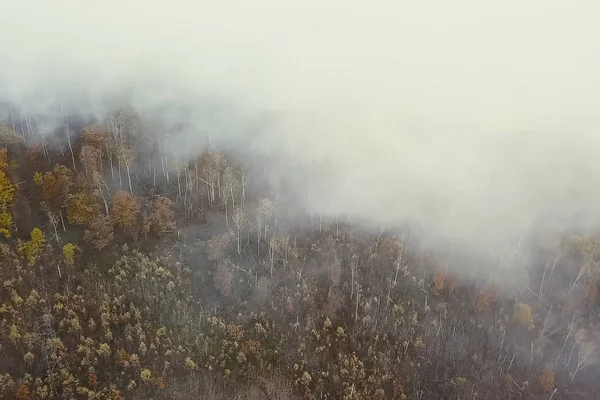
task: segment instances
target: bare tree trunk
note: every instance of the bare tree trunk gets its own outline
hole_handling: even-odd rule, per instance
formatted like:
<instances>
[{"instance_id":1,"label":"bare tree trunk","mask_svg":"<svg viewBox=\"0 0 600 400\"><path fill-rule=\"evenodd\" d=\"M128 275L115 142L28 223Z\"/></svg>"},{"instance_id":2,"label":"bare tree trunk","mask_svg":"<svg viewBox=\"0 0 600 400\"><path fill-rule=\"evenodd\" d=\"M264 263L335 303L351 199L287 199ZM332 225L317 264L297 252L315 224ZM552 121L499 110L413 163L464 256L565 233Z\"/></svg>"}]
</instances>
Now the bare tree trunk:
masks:
<instances>
[{"instance_id":1,"label":"bare tree trunk","mask_svg":"<svg viewBox=\"0 0 600 400\"><path fill-rule=\"evenodd\" d=\"M62 104L62 102L60 106L61 110L61 114L64 120L65 126L65 133L70 151L72 160L73 168L75 172L77 171L74 154L71 141L70 139L69 128L68 119L64 114Z\"/></svg>"},{"instance_id":2,"label":"bare tree trunk","mask_svg":"<svg viewBox=\"0 0 600 400\"><path fill-rule=\"evenodd\" d=\"M65 225L63 216L61 211L59 211L59 214L61 222L63 229L63 230L66 234L66 227Z\"/></svg>"},{"instance_id":3,"label":"bare tree trunk","mask_svg":"<svg viewBox=\"0 0 600 400\"><path fill-rule=\"evenodd\" d=\"M114 176L114 169L112 156L112 152L110 149L108 144L107 143L106 148L107 153L109 160L111 173L111 177L114 182L115 177Z\"/></svg>"},{"instance_id":4,"label":"bare tree trunk","mask_svg":"<svg viewBox=\"0 0 600 400\"><path fill-rule=\"evenodd\" d=\"M123 186L122 181L122 173L121 175L122 168L122 164L121 157L118 157L118 169L119 183L119 187L121 190Z\"/></svg>"},{"instance_id":5,"label":"bare tree trunk","mask_svg":"<svg viewBox=\"0 0 600 400\"><path fill-rule=\"evenodd\" d=\"M106 215L110 218L109 210L109 206L108 205L107 200L103 192L100 182L101 179L99 179L97 185L101 195L105 208ZM107 188L108 190L108 187Z\"/></svg>"}]
</instances>

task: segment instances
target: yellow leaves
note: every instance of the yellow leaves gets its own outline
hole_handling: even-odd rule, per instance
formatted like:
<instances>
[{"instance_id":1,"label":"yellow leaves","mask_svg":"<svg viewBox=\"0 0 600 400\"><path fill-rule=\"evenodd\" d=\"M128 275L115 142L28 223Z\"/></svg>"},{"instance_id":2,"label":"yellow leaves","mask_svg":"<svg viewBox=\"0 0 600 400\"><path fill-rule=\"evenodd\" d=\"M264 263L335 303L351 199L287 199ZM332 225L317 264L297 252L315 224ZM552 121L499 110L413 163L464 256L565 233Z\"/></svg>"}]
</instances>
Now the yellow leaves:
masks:
<instances>
[{"instance_id":1,"label":"yellow leaves","mask_svg":"<svg viewBox=\"0 0 600 400\"><path fill-rule=\"evenodd\" d=\"M452 383L456 386L464 385L467 381L467 379L463 377L459 376L458 376L454 378L453 377Z\"/></svg>"},{"instance_id":2,"label":"yellow leaves","mask_svg":"<svg viewBox=\"0 0 600 400\"><path fill-rule=\"evenodd\" d=\"M518 321L530 329L534 328L533 321L533 312L531 308L528 304L519 303L515 312L515 316Z\"/></svg>"},{"instance_id":3,"label":"yellow leaves","mask_svg":"<svg viewBox=\"0 0 600 400\"><path fill-rule=\"evenodd\" d=\"M7 212L5 208L1 209L0 210L0 234L5 236L7 239L11 237L11 231L13 227L13 220L12 215Z\"/></svg>"},{"instance_id":4,"label":"yellow leaves","mask_svg":"<svg viewBox=\"0 0 600 400\"><path fill-rule=\"evenodd\" d=\"M68 265L72 265L74 264L74 260L75 252L80 249L75 245L71 243L68 243L63 246L63 255L65 258L65 260Z\"/></svg>"},{"instance_id":5,"label":"yellow leaves","mask_svg":"<svg viewBox=\"0 0 600 400\"><path fill-rule=\"evenodd\" d=\"M36 185L41 186L43 182L43 177L41 173L39 172L35 172L33 176L33 181Z\"/></svg>"},{"instance_id":6,"label":"yellow leaves","mask_svg":"<svg viewBox=\"0 0 600 400\"><path fill-rule=\"evenodd\" d=\"M9 167L8 166L7 148L4 148L0 149L0 170L4 171L5 170Z\"/></svg>"},{"instance_id":7,"label":"yellow leaves","mask_svg":"<svg viewBox=\"0 0 600 400\"><path fill-rule=\"evenodd\" d=\"M11 214L7 210L8 206L12 204L14 200L15 188L13 184L4 171L8 167L7 156L7 151L5 147L0 150L0 234L7 238L11 238L11 231L13 227L13 219Z\"/></svg>"},{"instance_id":8,"label":"yellow leaves","mask_svg":"<svg viewBox=\"0 0 600 400\"><path fill-rule=\"evenodd\" d=\"M198 367L196 363L189 357L188 356L185 360L185 365L186 369L191 370L196 370Z\"/></svg>"},{"instance_id":9,"label":"yellow leaves","mask_svg":"<svg viewBox=\"0 0 600 400\"><path fill-rule=\"evenodd\" d=\"M41 247L46 242L45 237L42 231L38 228L34 228L31 232L30 237L31 235L31 242L37 247Z\"/></svg>"},{"instance_id":10,"label":"yellow leaves","mask_svg":"<svg viewBox=\"0 0 600 400\"><path fill-rule=\"evenodd\" d=\"M0 206L7 206L13 202L15 189L13 184L3 171L0 171Z\"/></svg>"},{"instance_id":11,"label":"yellow leaves","mask_svg":"<svg viewBox=\"0 0 600 400\"><path fill-rule=\"evenodd\" d=\"M143 369L140 373L140 378L143 382L147 382L151 380L152 374L150 370L148 369Z\"/></svg>"},{"instance_id":12,"label":"yellow leaves","mask_svg":"<svg viewBox=\"0 0 600 400\"><path fill-rule=\"evenodd\" d=\"M9 337L16 345L16 343L21 337L21 335L18 328L15 324L13 324L10 329Z\"/></svg>"},{"instance_id":13,"label":"yellow leaves","mask_svg":"<svg viewBox=\"0 0 600 400\"><path fill-rule=\"evenodd\" d=\"M98 355L99 355L105 358L109 357L111 355L111 351L110 346L106 343L101 343L97 351Z\"/></svg>"},{"instance_id":14,"label":"yellow leaves","mask_svg":"<svg viewBox=\"0 0 600 400\"><path fill-rule=\"evenodd\" d=\"M28 266L32 267L42 251L46 242L46 239L42 231L38 228L34 228L31 232L31 240L26 242L20 242L18 247L20 252L22 252L26 257L28 262Z\"/></svg>"}]
</instances>

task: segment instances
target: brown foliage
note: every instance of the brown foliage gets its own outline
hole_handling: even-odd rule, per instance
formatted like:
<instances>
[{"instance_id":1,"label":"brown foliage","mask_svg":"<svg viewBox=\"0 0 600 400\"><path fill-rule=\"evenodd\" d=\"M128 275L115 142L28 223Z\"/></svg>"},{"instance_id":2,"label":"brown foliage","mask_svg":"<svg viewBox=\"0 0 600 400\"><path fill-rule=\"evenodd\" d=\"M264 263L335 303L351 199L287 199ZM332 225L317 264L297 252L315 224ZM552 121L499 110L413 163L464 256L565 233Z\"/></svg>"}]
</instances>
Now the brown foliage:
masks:
<instances>
[{"instance_id":1,"label":"brown foliage","mask_svg":"<svg viewBox=\"0 0 600 400\"><path fill-rule=\"evenodd\" d=\"M100 150L93 146L88 144L84 144L81 149L79 157L84 167L87 174L92 175L99 173L101 170L101 154Z\"/></svg>"},{"instance_id":2,"label":"brown foliage","mask_svg":"<svg viewBox=\"0 0 600 400\"><path fill-rule=\"evenodd\" d=\"M552 365L547 365L544 370L542 374L539 378L540 385L547 391L549 392L553 390L555 385L555 373L554 366Z\"/></svg>"},{"instance_id":3,"label":"brown foliage","mask_svg":"<svg viewBox=\"0 0 600 400\"><path fill-rule=\"evenodd\" d=\"M442 272L437 272L434 276L431 290L432 294L437 295L439 295L442 290L444 289L446 278L446 274Z\"/></svg>"},{"instance_id":4,"label":"brown foliage","mask_svg":"<svg viewBox=\"0 0 600 400\"><path fill-rule=\"evenodd\" d=\"M151 226L153 231L157 233L161 233L170 231L175 228L175 221L174 217L173 204L171 200L166 197L162 196L158 196L154 201L152 214L151 217Z\"/></svg>"},{"instance_id":5,"label":"brown foliage","mask_svg":"<svg viewBox=\"0 0 600 400\"><path fill-rule=\"evenodd\" d=\"M56 206L60 203L62 196L66 194L72 182L73 175L70 169L63 165L56 165L52 172L46 172L43 177L42 182L42 187L44 199L51 202Z\"/></svg>"},{"instance_id":6,"label":"brown foliage","mask_svg":"<svg viewBox=\"0 0 600 400\"><path fill-rule=\"evenodd\" d=\"M95 124L90 126L85 127L81 135L83 140L84 146L91 146L101 151L110 139L110 134L103 125L99 124Z\"/></svg>"},{"instance_id":7,"label":"brown foliage","mask_svg":"<svg viewBox=\"0 0 600 400\"><path fill-rule=\"evenodd\" d=\"M31 398L29 388L22 383L19 383L15 395L16 399L21 400L28 400Z\"/></svg>"},{"instance_id":8,"label":"brown foliage","mask_svg":"<svg viewBox=\"0 0 600 400\"><path fill-rule=\"evenodd\" d=\"M37 141L28 145L26 152L27 157L29 165L35 170L41 170L45 164L44 150L41 142Z\"/></svg>"},{"instance_id":9,"label":"brown foliage","mask_svg":"<svg viewBox=\"0 0 600 400\"><path fill-rule=\"evenodd\" d=\"M109 218L103 215L96 215L90 222L88 229L85 230L84 235L84 239L92 244L96 249L101 250L109 244L113 237L113 228Z\"/></svg>"},{"instance_id":10,"label":"brown foliage","mask_svg":"<svg viewBox=\"0 0 600 400\"><path fill-rule=\"evenodd\" d=\"M92 386L96 386L98 381L97 376L97 375L93 373L89 373L88 376L88 383Z\"/></svg>"},{"instance_id":11,"label":"brown foliage","mask_svg":"<svg viewBox=\"0 0 600 400\"><path fill-rule=\"evenodd\" d=\"M115 225L127 230L135 230L141 210L141 203L138 198L128 192L122 191L117 191L112 200L111 209L112 216L114 220Z\"/></svg>"},{"instance_id":12,"label":"brown foliage","mask_svg":"<svg viewBox=\"0 0 600 400\"><path fill-rule=\"evenodd\" d=\"M85 193L81 192L76 194L67 196L66 204L67 208L67 219L69 223L76 225L83 225L88 224L99 214L100 206L89 196Z\"/></svg>"}]
</instances>

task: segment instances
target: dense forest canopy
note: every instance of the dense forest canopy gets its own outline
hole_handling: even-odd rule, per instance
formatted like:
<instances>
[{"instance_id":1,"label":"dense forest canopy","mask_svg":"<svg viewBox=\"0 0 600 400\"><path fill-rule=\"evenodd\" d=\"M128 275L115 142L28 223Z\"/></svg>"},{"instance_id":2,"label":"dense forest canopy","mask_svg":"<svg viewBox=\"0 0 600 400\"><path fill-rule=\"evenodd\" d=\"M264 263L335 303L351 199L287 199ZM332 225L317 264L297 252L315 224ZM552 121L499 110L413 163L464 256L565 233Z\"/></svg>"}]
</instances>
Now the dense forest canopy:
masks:
<instances>
[{"instance_id":1,"label":"dense forest canopy","mask_svg":"<svg viewBox=\"0 0 600 400\"><path fill-rule=\"evenodd\" d=\"M537 222L510 243L508 251L499 258L448 241L430 240L426 231L412 224L368 226L350 216L308 212L295 201L298 176L270 175L264 160L223 151L207 142L206 151L193 158L178 158L158 134L163 129L134 108L120 108L98 120L70 114L57 116L33 115L11 105L6 110L0 137L0 220L2 237L0 317L0 388L3 398L32 399L85 398L266 398L270 399L589 398L597 397L598 318L599 238L583 231L567 230L547 219Z\"/></svg>"}]
</instances>

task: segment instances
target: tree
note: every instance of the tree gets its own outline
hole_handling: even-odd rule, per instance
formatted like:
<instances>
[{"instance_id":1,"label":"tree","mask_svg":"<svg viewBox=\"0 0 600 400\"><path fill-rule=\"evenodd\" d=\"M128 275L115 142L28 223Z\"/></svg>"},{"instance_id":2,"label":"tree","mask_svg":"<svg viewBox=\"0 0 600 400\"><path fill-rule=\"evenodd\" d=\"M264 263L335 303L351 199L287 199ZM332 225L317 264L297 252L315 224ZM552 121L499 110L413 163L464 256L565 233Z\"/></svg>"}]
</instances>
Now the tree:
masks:
<instances>
[{"instance_id":1,"label":"tree","mask_svg":"<svg viewBox=\"0 0 600 400\"><path fill-rule=\"evenodd\" d=\"M36 171L33 176L33 180L36 185L41 186L43 181L43 175L39 172Z\"/></svg>"},{"instance_id":2,"label":"tree","mask_svg":"<svg viewBox=\"0 0 600 400\"><path fill-rule=\"evenodd\" d=\"M108 194L109 190L108 186L101 177L102 167L102 154L101 150L91 144L85 144L82 148L80 154L80 159L85 169L86 173L91 179L93 183L97 188L101 198L102 198L107 216L109 215L109 210L107 196L104 192L103 187L104 186Z\"/></svg>"},{"instance_id":3,"label":"tree","mask_svg":"<svg viewBox=\"0 0 600 400\"><path fill-rule=\"evenodd\" d=\"M519 322L531 329L533 328L533 313L531 307L527 304L519 303L516 311L515 312L515 316Z\"/></svg>"},{"instance_id":4,"label":"tree","mask_svg":"<svg viewBox=\"0 0 600 400\"><path fill-rule=\"evenodd\" d=\"M240 243L241 239L241 233L242 225L244 221L244 215L242 210L239 207L234 210L233 216L233 220L236 228L237 236L236 240L237 244L237 253L240 254L241 252L241 247Z\"/></svg>"},{"instance_id":5,"label":"tree","mask_svg":"<svg viewBox=\"0 0 600 400\"><path fill-rule=\"evenodd\" d=\"M74 260L75 254L79 249L77 246L71 243L66 243L63 247L63 255L65 258L66 263L69 265L74 265Z\"/></svg>"},{"instance_id":6,"label":"tree","mask_svg":"<svg viewBox=\"0 0 600 400\"><path fill-rule=\"evenodd\" d=\"M13 184L3 171L0 171L0 205L4 205L6 206L12 203L14 199L14 195L15 189Z\"/></svg>"},{"instance_id":7,"label":"tree","mask_svg":"<svg viewBox=\"0 0 600 400\"><path fill-rule=\"evenodd\" d=\"M141 204L140 200L130 193L123 191L119 191L113 196L111 207L112 217L115 225L132 232L136 228L140 214L141 208Z\"/></svg>"},{"instance_id":8,"label":"tree","mask_svg":"<svg viewBox=\"0 0 600 400\"><path fill-rule=\"evenodd\" d=\"M127 174L130 193L133 193L132 189L131 174L130 170L134 160L134 154L132 150L123 146L118 153L119 160L125 167Z\"/></svg>"},{"instance_id":9,"label":"tree","mask_svg":"<svg viewBox=\"0 0 600 400\"><path fill-rule=\"evenodd\" d=\"M12 215L11 214L7 212L5 208L1 209L0 210L0 234L4 235L7 239L11 237L11 233L14 224Z\"/></svg>"},{"instance_id":10,"label":"tree","mask_svg":"<svg viewBox=\"0 0 600 400\"><path fill-rule=\"evenodd\" d=\"M0 169L1 171L5 171L8 167L8 163L7 150L6 148L1 148L0 151Z\"/></svg>"},{"instance_id":11,"label":"tree","mask_svg":"<svg viewBox=\"0 0 600 400\"><path fill-rule=\"evenodd\" d=\"M99 212L100 206L96 203L95 203L91 197L81 191L80 193L69 195L66 200L67 212L67 219L71 224L78 225L84 225L89 223Z\"/></svg>"},{"instance_id":12,"label":"tree","mask_svg":"<svg viewBox=\"0 0 600 400\"><path fill-rule=\"evenodd\" d=\"M274 207L272 201L267 198L262 198L259 203L256 214L257 222L257 255L260 251L261 234L264 228L264 240L266 241L267 232L268 228L268 220L272 215L274 211Z\"/></svg>"},{"instance_id":13,"label":"tree","mask_svg":"<svg viewBox=\"0 0 600 400\"><path fill-rule=\"evenodd\" d=\"M92 244L96 249L101 250L109 244L113 237L113 228L110 219L106 216L97 213L91 220L87 228L84 233L84 240Z\"/></svg>"},{"instance_id":14,"label":"tree","mask_svg":"<svg viewBox=\"0 0 600 400\"><path fill-rule=\"evenodd\" d=\"M151 217L152 229L154 232L161 233L173 230L175 226L173 207L172 201L166 197L162 196L158 196L155 200L153 206L152 216Z\"/></svg>"},{"instance_id":15,"label":"tree","mask_svg":"<svg viewBox=\"0 0 600 400\"><path fill-rule=\"evenodd\" d=\"M45 173L41 181L41 183L44 199L56 206L61 205L63 196L67 194L73 182L73 175L70 169L63 165L58 165L54 167L53 171Z\"/></svg>"},{"instance_id":16,"label":"tree","mask_svg":"<svg viewBox=\"0 0 600 400\"><path fill-rule=\"evenodd\" d=\"M19 242L19 251L23 253L26 257L28 262L28 266L32 267L42 251L46 242L46 239L43 233L40 229L36 227L32 230L30 234L31 240L24 242Z\"/></svg>"},{"instance_id":17,"label":"tree","mask_svg":"<svg viewBox=\"0 0 600 400\"><path fill-rule=\"evenodd\" d=\"M92 176L98 173L101 169L101 153L99 149L89 144L84 144L81 148L79 158L84 167L86 174Z\"/></svg>"}]
</instances>

